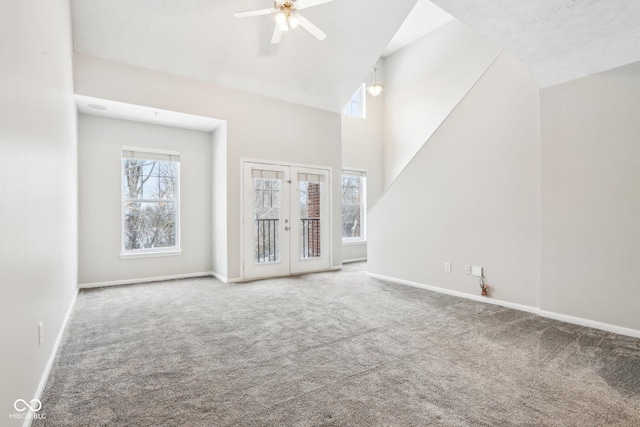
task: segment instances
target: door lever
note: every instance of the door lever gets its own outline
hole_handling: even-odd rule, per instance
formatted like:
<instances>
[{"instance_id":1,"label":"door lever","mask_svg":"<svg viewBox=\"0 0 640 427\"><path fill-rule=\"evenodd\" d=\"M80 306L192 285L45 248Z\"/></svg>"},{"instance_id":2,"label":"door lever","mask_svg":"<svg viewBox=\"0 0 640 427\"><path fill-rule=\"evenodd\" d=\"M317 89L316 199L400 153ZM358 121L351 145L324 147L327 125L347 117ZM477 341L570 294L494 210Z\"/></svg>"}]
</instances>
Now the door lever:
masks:
<instances>
[{"instance_id":1,"label":"door lever","mask_svg":"<svg viewBox=\"0 0 640 427\"><path fill-rule=\"evenodd\" d=\"M286 231L290 230L290 228L291 227L287 226L285 228Z\"/></svg>"}]
</instances>

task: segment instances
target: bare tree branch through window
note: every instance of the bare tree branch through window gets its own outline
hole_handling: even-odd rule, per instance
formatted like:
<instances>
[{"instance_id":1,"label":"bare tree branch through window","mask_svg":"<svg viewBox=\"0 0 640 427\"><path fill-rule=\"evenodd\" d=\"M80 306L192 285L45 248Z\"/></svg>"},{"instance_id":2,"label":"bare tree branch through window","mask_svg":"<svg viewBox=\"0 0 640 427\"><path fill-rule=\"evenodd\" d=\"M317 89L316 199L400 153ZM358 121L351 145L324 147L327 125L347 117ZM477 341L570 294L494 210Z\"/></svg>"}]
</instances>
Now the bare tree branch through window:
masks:
<instances>
[{"instance_id":1,"label":"bare tree branch through window","mask_svg":"<svg viewBox=\"0 0 640 427\"><path fill-rule=\"evenodd\" d=\"M124 212L124 249L128 251L147 249L176 247L177 205L176 207L177 162L123 158L124 186L123 190Z\"/></svg>"}]
</instances>

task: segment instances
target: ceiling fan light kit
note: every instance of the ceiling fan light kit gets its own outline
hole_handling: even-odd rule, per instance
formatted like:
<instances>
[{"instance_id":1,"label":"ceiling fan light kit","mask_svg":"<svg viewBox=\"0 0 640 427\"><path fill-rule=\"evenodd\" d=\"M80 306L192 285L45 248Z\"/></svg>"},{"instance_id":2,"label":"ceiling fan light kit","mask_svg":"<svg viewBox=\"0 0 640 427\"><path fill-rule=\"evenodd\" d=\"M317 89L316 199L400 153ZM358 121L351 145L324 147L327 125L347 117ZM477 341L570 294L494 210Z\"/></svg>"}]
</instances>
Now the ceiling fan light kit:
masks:
<instances>
[{"instance_id":1,"label":"ceiling fan light kit","mask_svg":"<svg viewBox=\"0 0 640 427\"><path fill-rule=\"evenodd\" d=\"M280 12L277 13L275 19L277 24L282 31L288 31L289 28L294 29L299 25L300 21L299 16L293 8L293 2L288 2L278 6L277 3L274 3L274 7L279 8Z\"/></svg>"},{"instance_id":2,"label":"ceiling fan light kit","mask_svg":"<svg viewBox=\"0 0 640 427\"><path fill-rule=\"evenodd\" d=\"M299 26L300 20L299 15L294 13L295 14L290 14L287 18L288 23L291 28L294 29Z\"/></svg>"},{"instance_id":3,"label":"ceiling fan light kit","mask_svg":"<svg viewBox=\"0 0 640 427\"><path fill-rule=\"evenodd\" d=\"M272 44L279 44L283 33L300 26L306 30L319 40L324 40L327 34L298 13L297 11L330 2L331 0L289 0L285 1L274 1L274 7L269 9L265 9L243 12L238 12L233 15L238 18L266 15L275 14L275 18L276 24L271 41Z\"/></svg>"}]
</instances>

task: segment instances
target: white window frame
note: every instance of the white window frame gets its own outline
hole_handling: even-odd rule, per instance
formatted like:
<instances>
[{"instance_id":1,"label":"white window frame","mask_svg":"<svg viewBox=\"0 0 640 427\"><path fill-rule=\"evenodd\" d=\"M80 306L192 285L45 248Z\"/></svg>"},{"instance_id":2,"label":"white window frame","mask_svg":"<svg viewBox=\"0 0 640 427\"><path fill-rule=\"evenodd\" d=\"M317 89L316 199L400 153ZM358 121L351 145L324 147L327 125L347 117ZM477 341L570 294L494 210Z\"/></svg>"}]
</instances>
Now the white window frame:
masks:
<instances>
[{"instance_id":1,"label":"white window frame","mask_svg":"<svg viewBox=\"0 0 640 427\"><path fill-rule=\"evenodd\" d=\"M178 256L182 254L181 244L180 219L180 152L167 150L142 147L122 146L120 161L120 171L121 183L120 187L121 197L121 247L120 258L125 259L155 257L166 256ZM124 164L123 160L130 157L125 156L125 152L133 152L140 155L141 160L145 154L153 155L150 157L161 158L166 156L166 161L174 161L176 164L176 174L174 202L176 215L175 240L175 246L163 248L149 248L130 250L125 249L126 232L125 203L129 200L125 196L124 190L125 178ZM142 202L159 202L156 200L146 200L139 200Z\"/></svg>"},{"instance_id":2,"label":"white window frame","mask_svg":"<svg viewBox=\"0 0 640 427\"><path fill-rule=\"evenodd\" d=\"M366 83L361 83L361 84L347 104L344 109L342 114L348 116L364 119L366 119ZM357 112L353 113L351 106L353 102L357 103L358 107Z\"/></svg>"},{"instance_id":3,"label":"white window frame","mask_svg":"<svg viewBox=\"0 0 640 427\"><path fill-rule=\"evenodd\" d=\"M349 169L342 170L341 183L341 189L342 187L342 176L360 177L360 202L361 222L360 227L361 235L357 237L342 237L342 244L358 244L367 242L367 200L366 193L367 195L366 171L358 169L353 168ZM344 204L341 199L341 208Z\"/></svg>"}]
</instances>

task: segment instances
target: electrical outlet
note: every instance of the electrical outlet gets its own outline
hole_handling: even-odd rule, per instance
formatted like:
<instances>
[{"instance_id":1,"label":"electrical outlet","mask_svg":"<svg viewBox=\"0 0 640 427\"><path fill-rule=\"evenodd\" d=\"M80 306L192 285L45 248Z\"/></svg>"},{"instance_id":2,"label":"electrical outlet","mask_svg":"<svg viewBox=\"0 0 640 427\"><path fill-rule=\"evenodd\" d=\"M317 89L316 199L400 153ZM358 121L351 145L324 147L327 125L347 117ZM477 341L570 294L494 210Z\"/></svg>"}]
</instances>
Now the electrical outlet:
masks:
<instances>
[{"instance_id":1,"label":"electrical outlet","mask_svg":"<svg viewBox=\"0 0 640 427\"><path fill-rule=\"evenodd\" d=\"M38 345L41 345L43 340L43 323L41 320L38 325L38 330L39 334L38 339Z\"/></svg>"},{"instance_id":2,"label":"electrical outlet","mask_svg":"<svg viewBox=\"0 0 640 427\"><path fill-rule=\"evenodd\" d=\"M471 273L471 266L469 265L465 265L465 273L466 275L470 275Z\"/></svg>"},{"instance_id":3,"label":"electrical outlet","mask_svg":"<svg viewBox=\"0 0 640 427\"><path fill-rule=\"evenodd\" d=\"M450 273L451 271L451 263L445 263L444 268L445 272Z\"/></svg>"}]
</instances>

